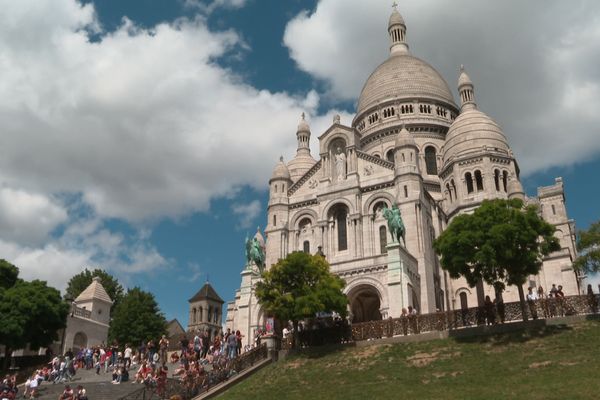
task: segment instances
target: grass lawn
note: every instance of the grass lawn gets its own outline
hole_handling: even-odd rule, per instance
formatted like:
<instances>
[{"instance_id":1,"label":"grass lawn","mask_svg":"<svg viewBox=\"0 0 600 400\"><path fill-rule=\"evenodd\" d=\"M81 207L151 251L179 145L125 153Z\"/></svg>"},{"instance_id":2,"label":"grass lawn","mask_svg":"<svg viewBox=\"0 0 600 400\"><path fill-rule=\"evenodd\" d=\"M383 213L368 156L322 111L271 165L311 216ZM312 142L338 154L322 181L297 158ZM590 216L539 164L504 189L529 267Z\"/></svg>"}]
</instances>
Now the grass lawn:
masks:
<instances>
[{"instance_id":1,"label":"grass lawn","mask_svg":"<svg viewBox=\"0 0 600 400\"><path fill-rule=\"evenodd\" d=\"M570 326L552 326L539 330L465 339L449 339L407 344L379 345L338 349L318 349L294 356L268 366L221 395L218 399L272 399L276 400L297 399L358 399L362 400L381 399L587 399L600 398L600 321L594 320Z\"/></svg>"}]
</instances>

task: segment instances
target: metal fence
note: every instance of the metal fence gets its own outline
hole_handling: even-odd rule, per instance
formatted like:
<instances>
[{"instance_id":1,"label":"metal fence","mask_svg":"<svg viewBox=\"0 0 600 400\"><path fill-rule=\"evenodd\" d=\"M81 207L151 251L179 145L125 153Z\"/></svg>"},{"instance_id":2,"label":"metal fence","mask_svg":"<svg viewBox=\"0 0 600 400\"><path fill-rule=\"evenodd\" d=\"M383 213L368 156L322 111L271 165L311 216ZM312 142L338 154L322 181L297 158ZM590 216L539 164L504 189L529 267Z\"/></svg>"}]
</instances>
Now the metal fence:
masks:
<instances>
[{"instance_id":1,"label":"metal fence","mask_svg":"<svg viewBox=\"0 0 600 400\"><path fill-rule=\"evenodd\" d=\"M248 351L233 359L228 359L225 355L221 355L214 358L212 363L206 364L196 371L188 370L179 378L168 378L164 384L153 382L146 384L138 390L118 400L153 400L177 398L181 400L188 400L193 398L236 375L259 362L266 359L268 355L266 343Z\"/></svg>"},{"instance_id":2,"label":"metal fence","mask_svg":"<svg viewBox=\"0 0 600 400\"><path fill-rule=\"evenodd\" d=\"M353 341L357 341L402 335L416 334L425 332L449 330L486 324L490 325L524 320L520 302L498 303L487 307L476 307L467 309L418 315L352 324L351 329L351 337ZM573 315L597 314L599 309L600 295L581 295L575 296L549 298L541 299L536 301L526 302L525 311L528 319L549 318Z\"/></svg>"}]
</instances>

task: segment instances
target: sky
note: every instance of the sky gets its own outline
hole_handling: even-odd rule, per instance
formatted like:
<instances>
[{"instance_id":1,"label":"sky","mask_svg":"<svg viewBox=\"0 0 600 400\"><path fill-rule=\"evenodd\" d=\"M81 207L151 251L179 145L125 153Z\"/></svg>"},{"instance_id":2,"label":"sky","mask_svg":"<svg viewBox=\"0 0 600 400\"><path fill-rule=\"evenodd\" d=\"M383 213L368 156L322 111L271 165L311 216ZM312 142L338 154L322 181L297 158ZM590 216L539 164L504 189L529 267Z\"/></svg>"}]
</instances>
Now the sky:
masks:
<instances>
[{"instance_id":1,"label":"sky","mask_svg":"<svg viewBox=\"0 0 600 400\"><path fill-rule=\"evenodd\" d=\"M358 95L370 72L388 56L387 20L392 9L388 0L126 0L0 0L0 256L20 267L22 278L45 280L62 291L70 277L86 268L104 267L127 287L138 286L153 293L166 317L187 324L188 300L208 279L224 300L232 300L244 265L244 238L266 224L267 184L280 154L288 161L295 154L297 125L302 111L311 125L313 156L318 144L316 138L327 129L336 113L341 115L342 123L350 125ZM564 178L568 211L580 230L600 219L600 68L600 1L560 1L402 0L398 7L407 24L407 39L412 53L433 65L455 91L460 65L464 65L474 83L479 108L500 123L519 162L522 181L529 196L535 196L537 187L552 184L558 175Z\"/></svg>"}]
</instances>

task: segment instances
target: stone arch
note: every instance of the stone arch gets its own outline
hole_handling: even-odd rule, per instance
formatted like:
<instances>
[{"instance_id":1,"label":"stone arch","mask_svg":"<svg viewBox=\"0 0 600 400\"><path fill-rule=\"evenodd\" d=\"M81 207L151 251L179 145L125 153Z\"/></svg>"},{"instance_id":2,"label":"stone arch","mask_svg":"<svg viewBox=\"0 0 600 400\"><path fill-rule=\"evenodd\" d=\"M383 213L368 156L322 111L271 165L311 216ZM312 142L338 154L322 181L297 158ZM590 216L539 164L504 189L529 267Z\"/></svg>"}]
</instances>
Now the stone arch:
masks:
<instances>
[{"instance_id":1,"label":"stone arch","mask_svg":"<svg viewBox=\"0 0 600 400\"><path fill-rule=\"evenodd\" d=\"M383 301L381 290L376 286L364 279L361 279L348 286L345 290L345 292L349 300L349 305L353 323L381 320L382 316L381 312Z\"/></svg>"},{"instance_id":2,"label":"stone arch","mask_svg":"<svg viewBox=\"0 0 600 400\"><path fill-rule=\"evenodd\" d=\"M378 193L375 193L368 198L364 203L363 210L363 215L370 215L374 213L373 207L380 201L383 201L387 203L389 208L395 201L394 196L386 192L382 192Z\"/></svg>"},{"instance_id":3,"label":"stone arch","mask_svg":"<svg viewBox=\"0 0 600 400\"><path fill-rule=\"evenodd\" d=\"M332 200L324 207L322 217L323 220L327 220L329 219L329 215L332 209L339 204L343 204L343 205L347 206L349 215L356 213L355 207L353 205L350 201L344 198L340 198Z\"/></svg>"},{"instance_id":4,"label":"stone arch","mask_svg":"<svg viewBox=\"0 0 600 400\"><path fill-rule=\"evenodd\" d=\"M343 150L346 151L346 149L352 142L352 138L342 132L338 132L328 137L322 145L321 149L321 153L328 153L335 149L332 148L332 144L334 144L337 142L344 142Z\"/></svg>"},{"instance_id":5,"label":"stone arch","mask_svg":"<svg viewBox=\"0 0 600 400\"><path fill-rule=\"evenodd\" d=\"M318 214L313 210L307 209L301 211L294 215L291 221L291 225L292 229L298 229L300 221L305 218L309 218L311 221L311 225L315 226L318 219Z\"/></svg>"},{"instance_id":6,"label":"stone arch","mask_svg":"<svg viewBox=\"0 0 600 400\"><path fill-rule=\"evenodd\" d=\"M79 331L74 335L72 348L74 354L78 354L79 350L84 349L86 348L88 343L88 339L87 335L83 332Z\"/></svg>"}]
</instances>

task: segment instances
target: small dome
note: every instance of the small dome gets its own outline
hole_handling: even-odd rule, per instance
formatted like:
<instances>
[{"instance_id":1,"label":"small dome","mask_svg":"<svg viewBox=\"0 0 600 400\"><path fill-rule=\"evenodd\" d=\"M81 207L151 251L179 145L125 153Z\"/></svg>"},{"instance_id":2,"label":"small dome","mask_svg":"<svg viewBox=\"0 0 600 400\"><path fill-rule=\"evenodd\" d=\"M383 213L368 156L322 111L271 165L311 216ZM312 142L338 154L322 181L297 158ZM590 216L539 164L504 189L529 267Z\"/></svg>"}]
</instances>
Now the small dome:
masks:
<instances>
[{"instance_id":1,"label":"small dome","mask_svg":"<svg viewBox=\"0 0 600 400\"><path fill-rule=\"evenodd\" d=\"M306 132L310 133L310 127L308 123L306 122L304 113L302 113L300 123L299 121L297 132Z\"/></svg>"},{"instance_id":2,"label":"small dome","mask_svg":"<svg viewBox=\"0 0 600 400\"><path fill-rule=\"evenodd\" d=\"M407 129L403 126L395 141L395 148L407 147L408 146L417 147L415 141L413 137Z\"/></svg>"},{"instance_id":3,"label":"small dome","mask_svg":"<svg viewBox=\"0 0 600 400\"><path fill-rule=\"evenodd\" d=\"M458 86L457 86L460 90L460 88L465 85L469 85L473 86L473 84L470 78L467 74L464 69L464 66L461 65L461 72L458 81Z\"/></svg>"},{"instance_id":4,"label":"small dome","mask_svg":"<svg viewBox=\"0 0 600 400\"><path fill-rule=\"evenodd\" d=\"M283 179L290 180L290 173L288 168L284 162L282 157L281 156L279 161L276 165L273 171L272 178L270 179Z\"/></svg>"},{"instance_id":5,"label":"small dome","mask_svg":"<svg viewBox=\"0 0 600 400\"><path fill-rule=\"evenodd\" d=\"M396 8L395 7L390 16L389 20L388 27L399 24L401 25L405 25L405 22L403 18Z\"/></svg>"},{"instance_id":6,"label":"small dome","mask_svg":"<svg viewBox=\"0 0 600 400\"><path fill-rule=\"evenodd\" d=\"M370 108L383 101L401 99L428 99L442 102L456 107L454 100L448 85L441 75L429 64L407 53L392 56L376 68L367 80L360 94L357 107L357 117Z\"/></svg>"},{"instance_id":7,"label":"small dome","mask_svg":"<svg viewBox=\"0 0 600 400\"><path fill-rule=\"evenodd\" d=\"M315 165L317 161L308 153L302 152L304 153L298 153L288 164L289 171L290 175L289 175L293 182L295 182L299 179L311 168Z\"/></svg>"},{"instance_id":8,"label":"small dome","mask_svg":"<svg viewBox=\"0 0 600 400\"><path fill-rule=\"evenodd\" d=\"M443 164L445 165L453 159L480 150L484 147L491 151L497 151L509 154L509 146L507 140L499 126L488 116L482 112L476 109L470 109L463 112L458 116L449 129L443 149Z\"/></svg>"}]
</instances>

